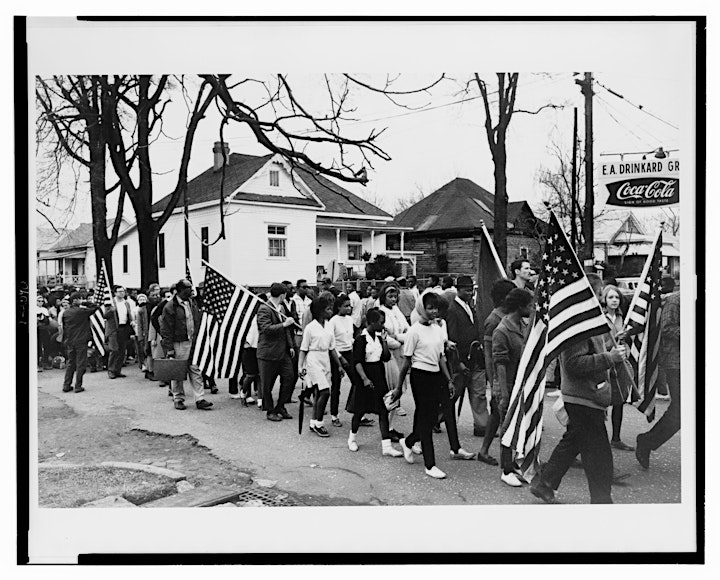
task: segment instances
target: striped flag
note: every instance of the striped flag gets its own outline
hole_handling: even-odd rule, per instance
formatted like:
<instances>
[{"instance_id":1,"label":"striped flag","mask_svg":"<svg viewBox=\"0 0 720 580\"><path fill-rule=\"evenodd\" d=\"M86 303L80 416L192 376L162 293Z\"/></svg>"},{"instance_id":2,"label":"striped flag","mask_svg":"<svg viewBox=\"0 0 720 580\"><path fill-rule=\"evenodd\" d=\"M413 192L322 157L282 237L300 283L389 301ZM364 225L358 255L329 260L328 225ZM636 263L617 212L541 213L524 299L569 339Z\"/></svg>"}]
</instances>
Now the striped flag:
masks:
<instances>
[{"instance_id":1,"label":"striped flag","mask_svg":"<svg viewBox=\"0 0 720 580\"><path fill-rule=\"evenodd\" d=\"M649 422L653 421L655 416L655 400L658 378L661 314L662 229L658 234L654 247L645 264L640 283L637 288L626 317L625 326L632 338L629 360L634 370L641 399L638 403L638 409L645 414Z\"/></svg>"},{"instance_id":2,"label":"striped flag","mask_svg":"<svg viewBox=\"0 0 720 580\"><path fill-rule=\"evenodd\" d=\"M607 321L579 261L560 226L555 215L551 213L547 240L542 258L541 270L536 293L536 310L532 328L521 357L515 382L513 386L510 404L503 427L502 445L509 447L514 451L515 459L527 480L531 479L535 471L540 448L546 371L550 362L565 348L590 337L608 332Z\"/></svg>"},{"instance_id":3,"label":"striped flag","mask_svg":"<svg viewBox=\"0 0 720 580\"><path fill-rule=\"evenodd\" d=\"M191 284L194 287L193 279L192 279L190 267L190 260L186 258L186 271L185 276L186 278Z\"/></svg>"},{"instance_id":4,"label":"striped flag","mask_svg":"<svg viewBox=\"0 0 720 580\"><path fill-rule=\"evenodd\" d=\"M104 336L105 326L105 321L104 314L106 306L111 306L113 300L104 260L101 260L101 269L98 278L94 296L94 302L100 307L90 316L92 341L97 351L103 356L105 355L105 340Z\"/></svg>"},{"instance_id":5,"label":"striped flag","mask_svg":"<svg viewBox=\"0 0 720 580\"><path fill-rule=\"evenodd\" d=\"M197 365L206 376L215 376L219 378L237 377L241 360L241 352L248 330L260 304L259 298L244 288L229 281L210 266L206 265L201 323L190 358L193 364Z\"/></svg>"}]
</instances>

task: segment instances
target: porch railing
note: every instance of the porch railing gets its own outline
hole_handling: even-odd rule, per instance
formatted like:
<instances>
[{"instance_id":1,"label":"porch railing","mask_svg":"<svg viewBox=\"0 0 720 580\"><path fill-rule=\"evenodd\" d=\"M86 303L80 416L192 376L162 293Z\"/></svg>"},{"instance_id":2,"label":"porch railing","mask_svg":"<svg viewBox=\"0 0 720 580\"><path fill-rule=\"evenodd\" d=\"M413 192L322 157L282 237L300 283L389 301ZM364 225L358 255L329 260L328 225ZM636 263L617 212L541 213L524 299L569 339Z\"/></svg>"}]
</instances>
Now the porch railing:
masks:
<instances>
[{"instance_id":1,"label":"porch railing","mask_svg":"<svg viewBox=\"0 0 720 580\"><path fill-rule=\"evenodd\" d=\"M87 279L85 275L59 274L55 274L53 275L41 275L37 277L37 286L44 286L69 285L82 286L87 286Z\"/></svg>"}]
</instances>

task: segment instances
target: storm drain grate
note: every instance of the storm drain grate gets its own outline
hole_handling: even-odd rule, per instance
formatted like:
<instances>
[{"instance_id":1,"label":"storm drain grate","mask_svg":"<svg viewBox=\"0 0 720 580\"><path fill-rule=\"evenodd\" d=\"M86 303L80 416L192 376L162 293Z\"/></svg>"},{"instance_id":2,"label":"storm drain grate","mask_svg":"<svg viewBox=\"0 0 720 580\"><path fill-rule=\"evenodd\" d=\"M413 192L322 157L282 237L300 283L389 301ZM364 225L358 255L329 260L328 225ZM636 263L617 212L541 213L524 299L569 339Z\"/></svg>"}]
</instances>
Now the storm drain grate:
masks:
<instances>
[{"instance_id":1,"label":"storm drain grate","mask_svg":"<svg viewBox=\"0 0 720 580\"><path fill-rule=\"evenodd\" d=\"M258 500L268 507L285 507L303 505L286 493L269 491L255 488L244 490L238 493L238 498L235 503L245 502L254 500Z\"/></svg>"}]
</instances>

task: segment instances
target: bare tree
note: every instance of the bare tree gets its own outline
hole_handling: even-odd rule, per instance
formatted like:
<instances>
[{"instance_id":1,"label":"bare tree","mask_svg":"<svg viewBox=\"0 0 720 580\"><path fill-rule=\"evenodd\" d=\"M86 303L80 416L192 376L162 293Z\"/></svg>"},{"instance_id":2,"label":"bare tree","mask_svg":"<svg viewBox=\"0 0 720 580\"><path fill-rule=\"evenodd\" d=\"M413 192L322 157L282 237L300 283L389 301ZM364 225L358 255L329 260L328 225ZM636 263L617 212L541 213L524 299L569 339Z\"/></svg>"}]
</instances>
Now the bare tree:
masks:
<instances>
[{"instance_id":1,"label":"bare tree","mask_svg":"<svg viewBox=\"0 0 720 580\"><path fill-rule=\"evenodd\" d=\"M391 213L396 216L417 203L426 197L426 193L421 185L416 183L413 191L397 199L396 200Z\"/></svg>"},{"instance_id":2,"label":"bare tree","mask_svg":"<svg viewBox=\"0 0 720 580\"><path fill-rule=\"evenodd\" d=\"M487 85L480 77L478 73L474 73L474 80L480 91L485 109L485 130L494 165L494 219L493 238L500 259L503 263L507 263L507 210L508 200L506 167L507 163L506 139L508 127L514 113L521 112L531 114L537 114L545 108L561 108L557 105L546 104L533 111L517 109L515 107L519 77L519 73L496 73L498 82L496 119L493 119L490 95Z\"/></svg>"}]
</instances>

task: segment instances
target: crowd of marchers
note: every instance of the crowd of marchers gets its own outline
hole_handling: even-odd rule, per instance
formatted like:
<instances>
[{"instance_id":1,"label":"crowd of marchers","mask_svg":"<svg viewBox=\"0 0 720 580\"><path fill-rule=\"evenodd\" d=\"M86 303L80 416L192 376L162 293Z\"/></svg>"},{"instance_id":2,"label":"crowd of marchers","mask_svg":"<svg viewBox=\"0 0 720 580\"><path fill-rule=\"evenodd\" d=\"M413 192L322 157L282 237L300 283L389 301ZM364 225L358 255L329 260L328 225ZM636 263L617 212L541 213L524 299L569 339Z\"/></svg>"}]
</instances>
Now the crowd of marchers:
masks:
<instances>
[{"instance_id":1,"label":"crowd of marchers","mask_svg":"<svg viewBox=\"0 0 720 580\"><path fill-rule=\"evenodd\" d=\"M427 475L441 480L447 476L436 464L433 437L445 427L453 460L477 460L498 468L500 480L512 487L529 486L532 495L553 503L561 480L580 455L593 503L610 503L613 480L621 476L613 470L612 450L634 453L642 467L648 469L651 454L680 429L679 300L672 278L664 277L661 321L662 381L669 391L670 404L662 417L631 446L620 438L625 401L619 401L609 409L597 403L596 390L610 369L625 362L629 338L623 327L628 302L612 281L590 273L587 278L605 310L611 332L565 349L547 371L548 394L562 393L568 420L563 438L532 481L527 483L513 461L511 449L501 445L497 456L491 449L502 429L532 316L533 291L537 276L527 260L517 260L509 265L509 279L496 281L491 292L494 308L486 320L478 320L474 302L475 283L470 276L431 278L425 289L418 288L416 277L389 278L364 292L351 283L340 290L327 278L314 288L305 280L275 282L260 297L261 303L242 344L240 372L228 380L228 396L244 407L257 407L275 424L292 418L287 406L300 399L312 409L308 430L321 438L344 433L349 452L358 452L362 446L378 444L382 455L406 459L409 464L422 457ZM204 288L182 279L168 289L152 283L144 293L114 286L112 305L97 306L90 290L39 294L37 305L39 371L61 356L66 363L63 391L82 392L84 370L107 370L109 379L122 379L124 367L136 363L146 378L166 390L175 410L184 410L190 393L197 409L210 410L213 405L206 396L220 392L215 378L204 376L197 366L188 363L189 394L183 381L158 381L154 375L155 360L171 358L188 359L200 325ZM465 402L471 410L474 436L483 439L478 453L465 450L458 437L458 407ZM103 310L106 353L101 358L92 344L90 318L99 307ZM411 395L415 403L411 434L398 431L395 417L406 415L402 401ZM359 437L361 427L377 423L381 436ZM350 418L349 430L340 417L341 399ZM610 415L612 428L610 437L604 424Z\"/></svg>"}]
</instances>

